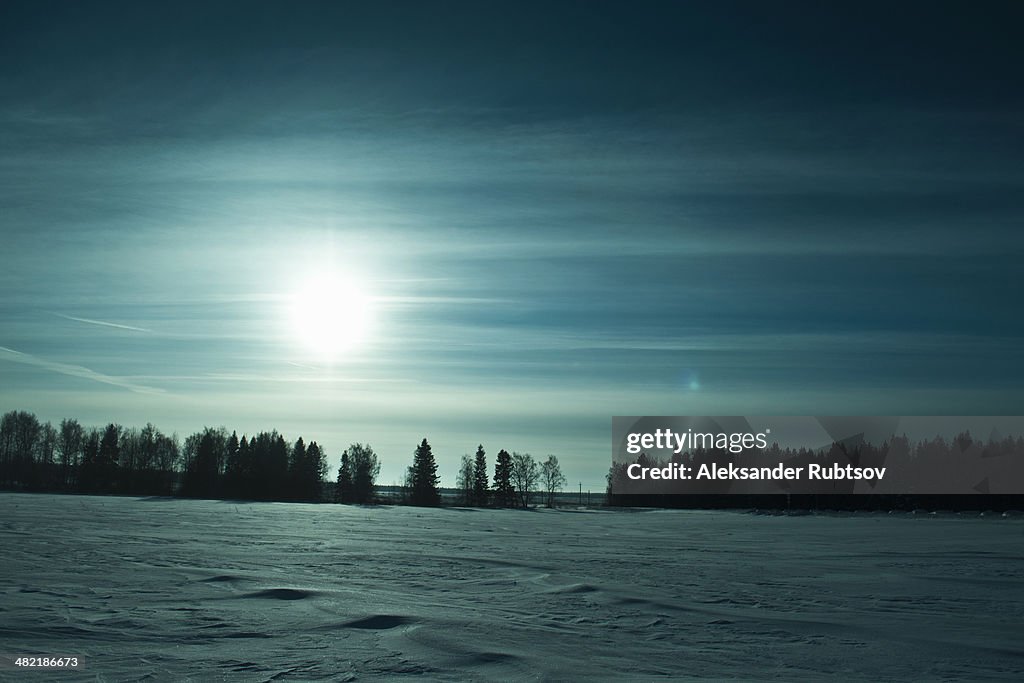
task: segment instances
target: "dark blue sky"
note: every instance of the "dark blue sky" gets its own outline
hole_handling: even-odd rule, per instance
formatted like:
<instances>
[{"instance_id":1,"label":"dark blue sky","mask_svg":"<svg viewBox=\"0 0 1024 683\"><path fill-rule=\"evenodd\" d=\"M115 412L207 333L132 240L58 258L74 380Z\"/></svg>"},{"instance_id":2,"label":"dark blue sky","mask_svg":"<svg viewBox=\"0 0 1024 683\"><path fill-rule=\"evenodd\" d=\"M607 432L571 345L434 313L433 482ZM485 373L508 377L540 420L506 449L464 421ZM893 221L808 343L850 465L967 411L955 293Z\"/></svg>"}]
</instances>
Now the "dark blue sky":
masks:
<instances>
[{"instance_id":1,"label":"dark blue sky","mask_svg":"<svg viewBox=\"0 0 1024 683\"><path fill-rule=\"evenodd\" d=\"M449 485L460 455L476 447L558 454L570 480L598 490L609 459L610 416L617 414L1019 414L1024 407L1021 305L1024 201L1024 101L1021 3L408 3L5 3L0 14L0 407L30 409L49 420L75 415L87 422L153 423L184 435L209 423L246 431L272 427L325 442L332 459L351 441L371 441L384 459L384 483L399 479L419 438L431 438ZM374 323L361 341L324 353L336 328L295 317L302 291L325 278L355 283ZM321 318L352 315L320 302Z\"/></svg>"}]
</instances>

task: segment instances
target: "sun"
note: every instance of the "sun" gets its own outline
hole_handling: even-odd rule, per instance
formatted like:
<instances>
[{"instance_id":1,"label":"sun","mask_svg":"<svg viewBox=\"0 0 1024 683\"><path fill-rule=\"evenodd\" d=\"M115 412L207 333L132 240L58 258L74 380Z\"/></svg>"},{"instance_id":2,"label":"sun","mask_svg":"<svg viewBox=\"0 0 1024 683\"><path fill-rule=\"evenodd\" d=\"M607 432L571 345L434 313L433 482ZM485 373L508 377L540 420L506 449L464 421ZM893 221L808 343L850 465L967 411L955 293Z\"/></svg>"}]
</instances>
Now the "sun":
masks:
<instances>
[{"instance_id":1,"label":"sun","mask_svg":"<svg viewBox=\"0 0 1024 683\"><path fill-rule=\"evenodd\" d=\"M311 278L301 283L288 298L289 321L291 332L298 344L320 359L331 361L336 360L361 348L367 341L372 323L372 299L355 281L332 274L327 274Z\"/></svg>"}]
</instances>

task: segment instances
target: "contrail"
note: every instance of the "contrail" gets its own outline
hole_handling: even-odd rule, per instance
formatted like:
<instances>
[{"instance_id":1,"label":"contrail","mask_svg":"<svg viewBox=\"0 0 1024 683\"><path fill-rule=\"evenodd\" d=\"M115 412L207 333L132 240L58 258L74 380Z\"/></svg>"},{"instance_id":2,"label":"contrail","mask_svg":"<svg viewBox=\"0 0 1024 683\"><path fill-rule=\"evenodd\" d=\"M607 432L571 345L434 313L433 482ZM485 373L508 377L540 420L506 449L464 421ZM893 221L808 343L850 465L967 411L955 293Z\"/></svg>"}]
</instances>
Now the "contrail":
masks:
<instances>
[{"instance_id":1,"label":"contrail","mask_svg":"<svg viewBox=\"0 0 1024 683\"><path fill-rule=\"evenodd\" d=\"M0 346L0 360L4 360L42 368L50 371L69 376L92 380L98 382L123 388L137 393L152 394L161 394L166 392L162 389L135 384L117 377L106 375L81 366L50 361L5 347Z\"/></svg>"},{"instance_id":2,"label":"contrail","mask_svg":"<svg viewBox=\"0 0 1024 683\"><path fill-rule=\"evenodd\" d=\"M54 312L53 315L72 321L95 325L140 332L148 333L152 333L152 330L138 327L102 321L71 316Z\"/></svg>"}]
</instances>

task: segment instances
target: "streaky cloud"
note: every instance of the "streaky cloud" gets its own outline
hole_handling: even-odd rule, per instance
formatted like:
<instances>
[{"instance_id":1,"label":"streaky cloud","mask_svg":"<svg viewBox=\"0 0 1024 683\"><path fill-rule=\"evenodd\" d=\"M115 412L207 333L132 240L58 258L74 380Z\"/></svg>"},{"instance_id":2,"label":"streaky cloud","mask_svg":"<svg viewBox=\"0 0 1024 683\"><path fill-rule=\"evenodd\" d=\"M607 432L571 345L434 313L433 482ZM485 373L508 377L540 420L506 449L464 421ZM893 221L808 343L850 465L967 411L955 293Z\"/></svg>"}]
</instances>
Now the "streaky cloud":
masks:
<instances>
[{"instance_id":1,"label":"streaky cloud","mask_svg":"<svg viewBox=\"0 0 1024 683\"><path fill-rule=\"evenodd\" d=\"M79 378L86 379L126 389L136 393L151 394L162 394L167 393L162 389L136 384L117 377L103 374L82 366L51 361L5 347L0 346L0 359L41 368L56 373Z\"/></svg>"},{"instance_id":2,"label":"streaky cloud","mask_svg":"<svg viewBox=\"0 0 1024 683\"><path fill-rule=\"evenodd\" d=\"M248 373L210 373L205 375L185 376L166 376L166 379L177 380L203 381L236 383L241 382L292 383L320 383L329 384L333 383L370 384L408 384L415 383L414 379L396 378L364 377L318 376L263 375Z\"/></svg>"},{"instance_id":3,"label":"streaky cloud","mask_svg":"<svg viewBox=\"0 0 1024 683\"><path fill-rule=\"evenodd\" d=\"M139 332L148 333L152 333L152 330L144 328L98 320L83 318L57 313L52 314L56 316L71 321L100 326Z\"/></svg>"}]
</instances>

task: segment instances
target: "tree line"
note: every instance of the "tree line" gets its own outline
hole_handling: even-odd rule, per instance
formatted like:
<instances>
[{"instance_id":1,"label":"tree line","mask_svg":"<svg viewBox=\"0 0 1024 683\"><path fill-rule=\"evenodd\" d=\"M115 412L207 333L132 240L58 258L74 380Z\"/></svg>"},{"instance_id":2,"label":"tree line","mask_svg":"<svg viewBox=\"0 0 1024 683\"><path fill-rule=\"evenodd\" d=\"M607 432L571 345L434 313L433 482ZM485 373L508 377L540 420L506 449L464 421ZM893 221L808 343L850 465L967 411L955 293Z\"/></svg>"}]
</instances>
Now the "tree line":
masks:
<instances>
[{"instance_id":1,"label":"tree line","mask_svg":"<svg viewBox=\"0 0 1024 683\"><path fill-rule=\"evenodd\" d=\"M58 428L26 411L11 411L0 417L0 489L153 495L259 500L356 503L375 503L380 461L370 444L354 443L342 452L334 486L327 484L327 454L316 441L307 442L301 437L290 443L274 429L250 436L221 428L205 428L180 442L176 434L166 435L150 423L138 430L111 423L102 428L84 427L75 419L63 419ZM551 455L541 464L528 454L499 451L495 464L493 481L489 481L486 454L481 444L473 457L463 456L458 482L458 504L471 506L530 507L539 492L550 507L565 482L556 456ZM412 465L408 466L400 502L423 506L440 506L442 499L436 461L426 438L414 449Z\"/></svg>"},{"instance_id":2,"label":"tree line","mask_svg":"<svg viewBox=\"0 0 1024 683\"><path fill-rule=\"evenodd\" d=\"M530 507L536 494L542 494L546 505L553 508L556 494L566 483L556 456L551 455L540 465L530 454L500 450L496 457L493 480L489 485L486 455L483 445L479 445L474 456L463 455L457 478L458 504L479 507ZM405 486L412 504L430 506L440 504L436 465L429 443L424 439L415 451L413 463L407 471Z\"/></svg>"}]
</instances>

